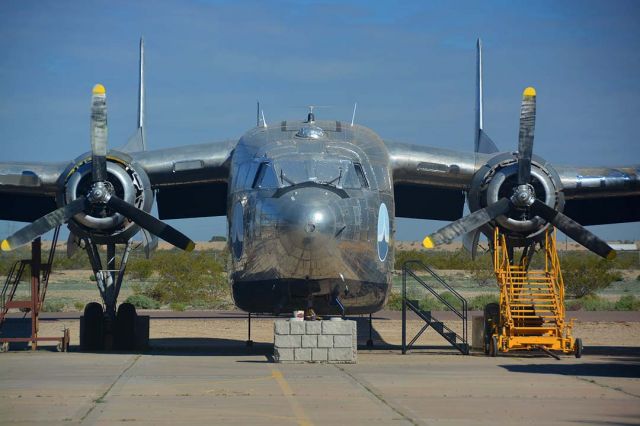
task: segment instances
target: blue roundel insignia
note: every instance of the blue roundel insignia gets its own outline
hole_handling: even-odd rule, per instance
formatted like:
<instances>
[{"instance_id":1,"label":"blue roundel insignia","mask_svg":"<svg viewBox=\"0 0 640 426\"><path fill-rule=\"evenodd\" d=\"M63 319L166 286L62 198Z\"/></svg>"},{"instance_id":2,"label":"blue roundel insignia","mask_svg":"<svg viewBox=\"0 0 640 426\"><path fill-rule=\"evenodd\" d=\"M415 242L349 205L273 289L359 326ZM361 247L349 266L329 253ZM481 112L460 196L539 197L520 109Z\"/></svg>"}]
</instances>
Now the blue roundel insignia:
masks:
<instances>
[{"instance_id":1,"label":"blue roundel insignia","mask_svg":"<svg viewBox=\"0 0 640 426\"><path fill-rule=\"evenodd\" d=\"M230 233L231 245L232 251L235 259L239 259L242 255L243 249L244 229L243 218L243 208L241 203L237 202L234 206L232 216L232 220Z\"/></svg>"},{"instance_id":2,"label":"blue roundel insignia","mask_svg":"<svg viewBox=\"0 0 640 426\"><path fill-rule=\"evenodd\" d=\"M389 248L390 234L389 216L387 208L385 204L381 203L379 210L378 216L377 239L377 244L378 256L381 262L385 260L387 256Z\"/></svg>"}]
</instances>

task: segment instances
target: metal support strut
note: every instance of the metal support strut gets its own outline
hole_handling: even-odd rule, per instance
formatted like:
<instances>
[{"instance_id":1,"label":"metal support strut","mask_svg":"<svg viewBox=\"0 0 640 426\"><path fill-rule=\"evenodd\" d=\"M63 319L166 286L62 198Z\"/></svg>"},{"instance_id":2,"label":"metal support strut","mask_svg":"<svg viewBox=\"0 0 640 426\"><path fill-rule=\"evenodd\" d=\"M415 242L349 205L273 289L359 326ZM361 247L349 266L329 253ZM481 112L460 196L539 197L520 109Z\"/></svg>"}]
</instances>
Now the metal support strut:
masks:
<instances>
[{"instance_id":1,"label":"metal support strut","mask_svg":"<svg viewBox=\"0 0 640 426\"><path fill-rule=\"evenodd\" d=\"M367 347L371 348L372 347L374 346L372 338L372 314L369 314L369 338L366 343Z\"/></svg>"},{"instance_id":2,"label":"metal support strut","mask_svg":"<svg viewBox=\"0 0 640 426\"><path fill-rule=\"evenodd\" d=\"M132 248L132 242L128 241L125 245L118 268L116 268L116 243L111 243L107 244L107 253L106 260L107 268L103 269L102 262L97 244L88 237L83 239L85 240L85 247L96 279L96 283L105 307L105 314L111 321L115 320L117 302L130 252Z\"/></svg>"},{"instance_id":3,"label":"metal support strut","mask_svg":"<svg viewBox=\"0 0 640 426\"><path fill-rule=\"evenodd\" d=\"M251 339L251 312L249 312L248 315L248 336L246 342L246 346L248 347L252 347L254 342Z\"/></svg>"}]
</instances>

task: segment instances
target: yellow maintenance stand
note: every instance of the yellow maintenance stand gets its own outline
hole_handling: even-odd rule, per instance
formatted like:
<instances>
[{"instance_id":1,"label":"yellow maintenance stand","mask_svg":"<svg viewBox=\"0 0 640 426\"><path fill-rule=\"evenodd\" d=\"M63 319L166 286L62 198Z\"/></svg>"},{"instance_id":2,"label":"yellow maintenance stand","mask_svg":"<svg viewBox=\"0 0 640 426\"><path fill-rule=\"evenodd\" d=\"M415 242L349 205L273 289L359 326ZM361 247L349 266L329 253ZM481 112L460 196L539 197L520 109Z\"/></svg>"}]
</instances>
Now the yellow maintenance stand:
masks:
<instances>
[{"instance_id":1,"label":"yellow maintenance stand","mask_svg":"<svg viewBox=\"0 0 640 426\"><path fill-rule=\"evenodd\" d=\"M507 352L515 350L541 350L557 358L551 351L560 351L566 354L572 353L579 358L582 354L582 339L574 339L571 335L573 320L565 321L564 286L556 244L555 230L551 228L547 230L544 239L544 269L536 269L528 268L528 260L524 257L519 264L510 259L506 238L496 226L494 233L493 252L494 269L500 291L499 307L488 305L485 311L486 352L493 356L500 352Z\"/></svg>"}]
</instances>

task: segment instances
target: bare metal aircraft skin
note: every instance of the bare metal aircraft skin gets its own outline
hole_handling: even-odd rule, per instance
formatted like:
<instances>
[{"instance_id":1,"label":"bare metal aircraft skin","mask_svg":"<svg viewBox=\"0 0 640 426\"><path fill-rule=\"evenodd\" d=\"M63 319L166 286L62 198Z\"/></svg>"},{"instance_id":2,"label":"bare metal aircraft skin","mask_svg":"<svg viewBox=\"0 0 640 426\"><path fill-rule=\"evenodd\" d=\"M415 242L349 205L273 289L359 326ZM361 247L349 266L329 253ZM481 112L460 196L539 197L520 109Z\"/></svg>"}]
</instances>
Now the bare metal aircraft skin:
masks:
<instances>
[{"instance_id":1,"label":"bare metal aircraft skin","mask_svg":"<svg viewBox=\"0 0 640 426\"><path fill-rule=\"evenodd\" d=\"M116 244L131 247L131 238L142 230L147 253L155 247L156 235L185 250L194 248L189 238L148 214L156 201L160 219L170 219L227 215L229 227L230 280L236 305L247 312L284 312L311 307L319 314L337 314L343 309L349 314L372 313L382 308L390 292L394 258L393 247L396 217L457 221L425 240L440 242L464 234L465 245L474 252L480 232L488 235L496 225L508 234L511 246L532 247L550 224L566 231L588 248L601 242L580 225L640 221L640 166L584 167L554 165L531 153L533 137L532 116L535 120L535 91L525 90L519 151L500 152L484 132L482 122L481 69L479 55L476 133L474 153L385 141L368 128L350 122L317 120L311 111L306 119L267 123L262 120L238 140L146 151L144 132L144 90L141 67L138 129L129 143L119 150L106 149L106 108L104 88L96 86L92 99L92 150L67 163L0 162L0 219L34 223L3 241L2 248L7 251L27 242L64 222L70 228L69 253L81 242L94 262L99 287L108 312L115 314L117 292L107 290L119 280L101 275L98 252L90 248L105 244L114 253ZM462 219L465 196L472 215ZM606 257L611 253L600 246L592 250Z\"/></svg>"}]
</instances>

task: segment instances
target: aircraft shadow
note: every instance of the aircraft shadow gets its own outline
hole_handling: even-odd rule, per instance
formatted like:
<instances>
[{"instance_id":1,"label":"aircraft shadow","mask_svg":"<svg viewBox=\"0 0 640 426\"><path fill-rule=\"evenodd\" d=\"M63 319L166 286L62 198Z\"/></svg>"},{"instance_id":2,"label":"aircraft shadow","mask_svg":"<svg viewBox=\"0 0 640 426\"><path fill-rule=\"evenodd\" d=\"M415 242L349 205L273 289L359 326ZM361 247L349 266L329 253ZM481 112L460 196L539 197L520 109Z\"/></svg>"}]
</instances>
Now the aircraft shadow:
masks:
<instances>
[{"instance_id":1,"label":"aircraft shadow","mask_svg":"<svg viewBox=\"0 0 640 426\"><path fill-rule=\"evenodd\" d=\"M567 363L563 362L542 364L510 365L501 365L499 366L511 372L541 374L551 374L576 376L597 377L632 378L640 378L640 347L598 346L592 346L590 347L585 347L583 357L587 357L591 355L607 356L603 362L584 362L584 358L576 363Z\"/></svg>"}]
</instances>

